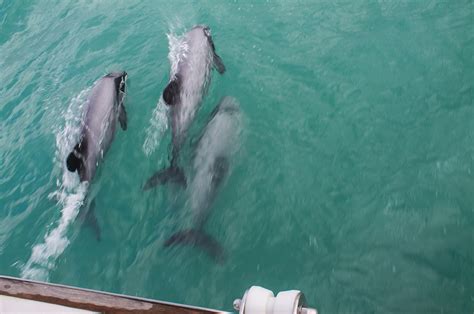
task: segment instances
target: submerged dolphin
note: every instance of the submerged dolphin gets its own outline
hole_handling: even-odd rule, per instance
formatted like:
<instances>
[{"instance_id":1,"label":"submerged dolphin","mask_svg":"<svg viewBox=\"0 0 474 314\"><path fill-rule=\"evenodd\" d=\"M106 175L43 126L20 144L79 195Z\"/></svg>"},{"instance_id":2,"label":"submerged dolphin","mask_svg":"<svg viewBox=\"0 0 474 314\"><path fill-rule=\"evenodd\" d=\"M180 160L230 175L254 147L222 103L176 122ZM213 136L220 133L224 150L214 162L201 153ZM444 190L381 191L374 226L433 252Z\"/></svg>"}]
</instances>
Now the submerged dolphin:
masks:
<instances>
[{"instance_id":1,"label":"submerged dolphin","mask_svg":"<svg viewBox=\"0 0 474 314\"><path fill-rule=\"evenodd\" d=\"M95 84L89 97L87 107L79 141L68 156L66 160L67 169L71 172L77 171L81 182L85 181L91 182L94 177L99 162L103 157L109 148L113 140L116 126L117 118L123 130L127 129L127 118L124 105L124 101L127 73L125 72L111 73L103 77ZM94 228L98 238L100 237L100 231L93 213L93 203L87 211L87 218Z\"/></svg>"},{"instance_id":2,"label":"submerged dolphin","mask_svg":"<svg viewBox=\"0 0 474 314\"><path fill-rule=\"evenodd\" d=\"M185 176L182 170L178 165L179 154L186 136L186 132L194 118L196 112L199 107L208 85L212 66L214 66L221 75L225 72L225 67L221 59L216 53L214 44L211 36L209 27L205 26L196 26L185 34L182 40L185 47L185 54L178 62L176 67L172 68L170 81L163 92L163 101L171 108L170 117L172 128L172 150L170 158L170 166L157 172L147 180L144 189L148 189L157 185L171 181L186 184Z\"/></svg>"},{"instance_id":3,"label":"submerged dolphin","mask_svg":"<svg viewBox=\"0 0 474 314\"><path fill-rule=\"evenodd\" d=\"M190 197L189 202L192 213L192 228L173 234L165 243L166 247L178 244L186 244L200 247L206 251L215 261L222 262L224 258L224 251L219 243L204 231L205 224L210 215L210 211L218 190L229 173L230 159L237 149L237 144L241 120L239 107L236 101L230 97L224 97L214 110L208 123L198 143L194 160L194 176L192 181L188 188L190 192Z\"/></svg>"}]
</instances>

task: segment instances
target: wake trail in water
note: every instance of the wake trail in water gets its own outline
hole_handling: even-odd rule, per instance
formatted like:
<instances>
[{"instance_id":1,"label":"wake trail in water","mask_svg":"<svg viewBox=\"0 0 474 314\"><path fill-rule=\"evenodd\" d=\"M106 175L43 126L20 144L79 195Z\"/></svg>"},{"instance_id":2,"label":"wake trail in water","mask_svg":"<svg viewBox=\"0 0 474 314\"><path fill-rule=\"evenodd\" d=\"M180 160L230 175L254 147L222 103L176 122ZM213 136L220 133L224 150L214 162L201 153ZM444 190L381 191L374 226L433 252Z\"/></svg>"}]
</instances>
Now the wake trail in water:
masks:
<instances>
[{"instance_id":1,"label":"wake trail in water","mask_svg":"<svg viewBox=\"0 0 474 314\"><path fill-rule=\"evenodd\" d=\"M77 174L69 172L66 167L65 159L79 139L84 115L86 111L87 101L87 97L90 92L91 88L83 90L77 97L72 99L67 110L64 115L65 121L65 127L56 131L56 145L55 164L61 169L62 177L56 181L57 190L49 195L49 198L56 199L58 204L61 209L61 215L55 224L53 229L46 233L43 242L33 246L31 256L21 270L21 276L25 278L48 281L49 277L49 273L55 266L57 258L62 254L69 244L68 231L71 224L76 219L80 208L83 204L86 196L88 184L87 182L80 183Z\"/></svg>"},{"instance_id":2,"label":"wake trail in water","mask_svg":"<svg viewBox=\"0 0 474 314\"><path fill-rule=\"evenodd\" d=\"M161 96L160 98L150 120L150 124L146 131L146 138L143 145L143 150L146 155L149 156L155 151L158 146L161 139L168 128L168 108ZM171 66L170 77L173 78L176 74L179 62L184 58L185 58L188 50L188 46L181 36L176 35L174 28L172 26L170 31L167 35L169 46L169 51L168 58Z\"/></svg>"},{"instance_id":3,"label":"wake trail in water","mask_svg":"<svg viewBox=\"0 0 474 314\"><path fill-rule=\"evenodd\" d=\"M162 98L161 97L154 111L150 120L150 124L146 131L146 138L143 145L143 150L146 156L150 156L155 150L168 127L167 108Z\"/></svg>"}]
</instances>

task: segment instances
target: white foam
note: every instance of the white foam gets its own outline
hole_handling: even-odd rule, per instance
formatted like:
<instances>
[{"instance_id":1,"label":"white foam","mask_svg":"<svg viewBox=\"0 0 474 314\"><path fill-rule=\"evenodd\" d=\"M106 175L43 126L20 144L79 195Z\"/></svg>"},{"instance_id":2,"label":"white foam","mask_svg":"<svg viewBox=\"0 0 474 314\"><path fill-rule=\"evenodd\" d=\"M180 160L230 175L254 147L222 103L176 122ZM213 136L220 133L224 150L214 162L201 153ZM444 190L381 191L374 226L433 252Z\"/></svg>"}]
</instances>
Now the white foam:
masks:
<instances>
[{"instance_id":1,"label":"white foam","mask_svg":"<svg viewBox=\"0 0 474 314\"><path fill-rule=\"evenodd\" d=\"M159 101L153 112L152 116L150 120L150 124L146 131L146 137L143 146L143 150L146 155L149 156L153 153L158 146L160 141L168 127L168 122L167 113L168 109L161 97Z\"/></svg>"},{"instance_id":2,"label":"white foam","mask_svg":"<svg viewBox=\"0 0 474 314\"><path fill-rule=\"evenodd\" d=\"M176 74L178 69L178 65L180 61L186 58L189 48L187 43L184 39L184 36L179 36L172 32L167 34L169 46L169 51L168 58L171 66L171 70L170 74L171 78L174 78Z\"/></svg>"},{"instance_id":3,"label":"white foam","mask_svg":"<svg viewBox=\"0 0 474 314\"><path fill-rule=\"evenodd\" d=\"M88 183L80 183L77 174L68 171L65 164L65 159L77 142L79 138L81 130L81 125L87 104L86 100L91 88L83 91L76 97L71 100L67 110L64 114L65 124L63 128L56 130L56 146L55 163L61 170L62 175L61 180L57 180L57 190L49 195L49 198L55 198L61 210L61 215L58 221L52 226L56 226L46 234L43 242L33 246L31 256L21 269L21 276L25 278L40 280L48 280L50 270L54 268L56 263L57 258L61 255L70 243L67 232L70 224L74 221L85 199Z\"/></svg>"}]
</instances>

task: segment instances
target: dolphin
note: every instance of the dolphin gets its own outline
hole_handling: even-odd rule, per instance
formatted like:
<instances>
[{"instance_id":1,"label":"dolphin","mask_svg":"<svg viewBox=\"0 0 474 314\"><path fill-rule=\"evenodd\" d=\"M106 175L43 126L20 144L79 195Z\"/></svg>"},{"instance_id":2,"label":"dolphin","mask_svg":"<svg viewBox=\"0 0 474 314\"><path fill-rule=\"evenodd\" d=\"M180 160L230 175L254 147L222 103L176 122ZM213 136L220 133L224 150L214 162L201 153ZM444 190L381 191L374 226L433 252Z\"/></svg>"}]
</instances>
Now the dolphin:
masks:
<instances>
[{"instance_id":1,"label":"dolphin","mask_svg":"<svg viewBox=\"0 0 474 314\"><path fill-rule=\"evenodd\" d=\"M170 118L172 129L172 147L170 159L170 166L157 172L148 179L143 188L148 189L160 184L171 182L180 183L186 186L186 179L184 174L178 163L180 151L186 137L186 132L191 124L205 94L210 80L210 74L213 66L222 75L226 70L221 58L217 55L213 41L211 36L209 27L198 25L193 28L183 36L182 41L185 52L183 56L178 62L176 67L172 66L169 83L165 88L162 95L164 101L170 108Z\"/></svg>"},{"instance_id":2,"label":"dolphin","mask_svg":"<svg viewBox=\"0 0 474 314\"><path fill-rule=\"evenodd\" d=\"M194 173L193 179L188 187L190 193L189 204L192 214L192 228L177 232L165 241L164 246L167 247L180 244L185 244L199 247L203 249L217 262L223 262L225 256L224 251L219 242L214 239L204 231L204 227L210 215L213 203L220 188L228 175L230 168L230 159L237 150L238 146L237 143L240 130L241 120L241 116L238 103L234 98L228 97L224 97L212 112L211 117L198 142L193 163Z\"/></svg>"},{"instance_id":3,"label":"dolphin","mask_svg":"<svg viewBox=\"0 0 474 314\"><path fill-rule=\"evenodd\" d=\"M122 129L127 130L127 116L124 104L127 72L114 72L106 75L97 81L90 94L79 140L66 159L66 163L67 169L71 172L77 171L81 182L92 182L98 165L111 145L114 137L116 125L116 120L118 120ZM100 240L100 230L94 212L95 201L92 201L88 209L81 211L80 217L87 220L95 232L98 240Z\"/></svg>"},{"instance_id":4,"label":"dolphin","mask_svg":"<svg viewBox=\"0 0 474 314\"><path fill-rule=\"evenodd\" d=\"M127 72L114 72L102 77L95 85L88 100L88 104L79 141L68 156L66 160L67 169L71 172L78 171L81 182L86 181L91 182L95 174L98 163L103 157L111 145L113 140L116 126L116 120L118 119L122 129L126 131L127 125L127 117L124 105L125 87L125 83L127 76Z\"/></svg>"}]
</instances>

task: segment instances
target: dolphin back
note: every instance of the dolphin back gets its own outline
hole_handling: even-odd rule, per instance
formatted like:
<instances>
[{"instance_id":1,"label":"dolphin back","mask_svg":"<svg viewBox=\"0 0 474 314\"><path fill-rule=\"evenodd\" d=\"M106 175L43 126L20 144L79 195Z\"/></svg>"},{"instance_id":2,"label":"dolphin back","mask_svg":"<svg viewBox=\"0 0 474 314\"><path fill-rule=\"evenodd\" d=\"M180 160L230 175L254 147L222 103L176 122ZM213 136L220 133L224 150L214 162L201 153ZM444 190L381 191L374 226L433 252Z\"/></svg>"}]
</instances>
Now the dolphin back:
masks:
<instances>
[{"instance_id":1,"label":"dolphin back","mask_svg":"<svg viewBox=\"0 0 474 314\"><path fill-rule=\"evenodd\" d=\"M241 125L241 120L238 102L233 97L224 97L219 103L211 114L210 118L199 141L194 160L194 177L189 187L190 191L190 195L189 204L191 208L193 217L193 228L177 232L165 241L164 247L180 245L187 245L199 248L207 253L215 262L222 263L225 259L225 252L220 243L204 232L204 227L209 217L213 203L219 189L224 183L230 169L230 160L238 145L237 141Z\"/></svg>"},{"instance_id":2,"label":"dolphin back","mask_svg":"<svg viewBox=\"0 0 474 314\"><path fill-rule=\"evenodd\" d=\"M89 98L80 138L66 159L66 163L67 169L71 172L78 171L81 181L91 181L95 173L98 161L105 153L108 149L113 139L117 117L122 128L126 130L127 124L127 119L124 104L126 72L113 72L101 78L95 85Z\"/></svg>"}]
</instances>

